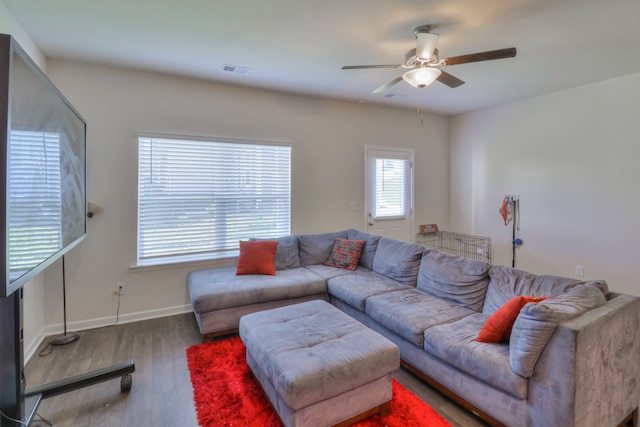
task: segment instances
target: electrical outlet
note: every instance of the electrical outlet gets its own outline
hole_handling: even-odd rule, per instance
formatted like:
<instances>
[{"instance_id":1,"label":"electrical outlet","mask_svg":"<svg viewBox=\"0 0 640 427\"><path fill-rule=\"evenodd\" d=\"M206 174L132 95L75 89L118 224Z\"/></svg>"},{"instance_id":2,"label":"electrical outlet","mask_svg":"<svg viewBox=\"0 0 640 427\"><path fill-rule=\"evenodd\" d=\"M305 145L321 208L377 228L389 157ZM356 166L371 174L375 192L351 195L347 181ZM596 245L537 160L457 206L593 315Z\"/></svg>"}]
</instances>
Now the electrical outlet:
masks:
<instances>
[{"instance_id":1,"label":"electrical outlet","mask_svg":"<svg viewBox=\"0 0 640 427\"><path fill-rule=\"evenodd\" d=\"M125 294L125 285L127 285L123 282L118 282L120 283L116 283L116 288L113 293L113 295L118 296L126 295Z\"/></svg>"},{"instance_id":2,"label":"electrical outlet","mask_svg":"<svg viewBox=\"0 0 640 427\"><path fill-rule=\"evenodd\" d=\"M576 265L575 268L575 275L578 277L584 277L584 267L581 265Z\"/></svg>"}]
</instances>

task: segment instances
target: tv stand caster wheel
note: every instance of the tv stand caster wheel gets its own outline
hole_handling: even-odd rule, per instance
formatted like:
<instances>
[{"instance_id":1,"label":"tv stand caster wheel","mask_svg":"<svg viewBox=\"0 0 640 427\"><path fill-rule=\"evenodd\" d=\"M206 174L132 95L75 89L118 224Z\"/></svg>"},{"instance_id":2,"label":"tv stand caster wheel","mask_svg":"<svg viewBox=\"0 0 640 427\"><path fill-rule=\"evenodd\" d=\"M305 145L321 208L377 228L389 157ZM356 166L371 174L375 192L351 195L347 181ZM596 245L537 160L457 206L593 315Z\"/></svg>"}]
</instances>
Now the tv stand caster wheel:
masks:
<instances>
[{"instance_id":1,"label":"tv stand caster wheel","mask_svg":"<svg viewBox=\"0 0 640 427\"><path fill-rule=\"evenodd\" d=\"M122 392L127 392L131 390L132 384L132 375L128 374L126 374L121 377L121 382L120 386Z\"/></svg>"}]
</instances>

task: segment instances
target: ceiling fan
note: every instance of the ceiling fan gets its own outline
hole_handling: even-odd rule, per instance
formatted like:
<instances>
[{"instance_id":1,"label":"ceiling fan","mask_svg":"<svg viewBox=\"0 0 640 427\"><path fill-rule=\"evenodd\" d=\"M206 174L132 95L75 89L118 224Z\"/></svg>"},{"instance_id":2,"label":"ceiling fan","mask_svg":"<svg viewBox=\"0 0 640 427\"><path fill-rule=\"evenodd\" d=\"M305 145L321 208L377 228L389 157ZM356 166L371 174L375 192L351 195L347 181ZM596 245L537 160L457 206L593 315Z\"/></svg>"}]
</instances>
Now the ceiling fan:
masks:
<instances>
[{"instance_id":1,"label":"ceiling fan","mask_svg":"<svg viewBox=\"0 0 640 427\"><path fill-rule=\"evenodd\" d=\"M361 69L390 68L400 68L409 70L374 90L373 93L381 93L402 80L415 87L422 88L431 84L436 80L454 89L466 82L436 67L448 66L489 60L516 57L516 47L475 53L440 59L437 44L440 35L430 32L431 26L423 25L414 29L414 34L417 40L417 47L408 51L405 56L405 63L398 65L357 65L343 66L342 70Z\"/></svg>"}]
</instances>

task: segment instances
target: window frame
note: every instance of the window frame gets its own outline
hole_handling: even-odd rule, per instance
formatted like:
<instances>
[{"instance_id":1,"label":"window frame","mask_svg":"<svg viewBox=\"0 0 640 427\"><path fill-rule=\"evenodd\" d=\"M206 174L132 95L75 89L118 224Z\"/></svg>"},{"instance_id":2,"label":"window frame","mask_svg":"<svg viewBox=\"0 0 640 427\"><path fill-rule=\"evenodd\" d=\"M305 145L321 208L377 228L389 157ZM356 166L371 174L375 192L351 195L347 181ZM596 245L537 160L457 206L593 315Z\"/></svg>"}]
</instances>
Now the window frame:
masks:
<instances>
[{"instance_id":1,"label":"window frame","mask_svg":"<svg viewBox=\"0 0 640 427\"><path fill-rule=\"evenodd\" d=\"M137 191L137 228L136 251L136 267L152 267L190 263L196 263L218 261L236 257L239 251L239 241L250 237L273 238L289 234L291 229L291 204L292 192L291 177L293 152L291 143L281 141L253 140L216 137L187 136L183 135L147 133L137 134L138 161L137 170L138 174ZM263 232L249 235L244 235L236 240L236 244L232 247L226 248L218 248L212 247L211 250L198 253L175 253L171 255L149 256L142 253L141 244L141 233L144 226L141 222L141 201L142 193L141 182L143 171L141 161L141 144L143 139L170 141L177 143L184 142L192 142L197 144L208 143L230 147L237 145L236 149L241 150L240 146L252 146L257 149L282 148L287 149L287 154L283 154L286 159L286 172L281 176L286 176L286 199L284 212L287 223L286 229L281 228L280 232L267 233ZM239 200L233 197L229 200Z\"/></svg>"}]
</instances>

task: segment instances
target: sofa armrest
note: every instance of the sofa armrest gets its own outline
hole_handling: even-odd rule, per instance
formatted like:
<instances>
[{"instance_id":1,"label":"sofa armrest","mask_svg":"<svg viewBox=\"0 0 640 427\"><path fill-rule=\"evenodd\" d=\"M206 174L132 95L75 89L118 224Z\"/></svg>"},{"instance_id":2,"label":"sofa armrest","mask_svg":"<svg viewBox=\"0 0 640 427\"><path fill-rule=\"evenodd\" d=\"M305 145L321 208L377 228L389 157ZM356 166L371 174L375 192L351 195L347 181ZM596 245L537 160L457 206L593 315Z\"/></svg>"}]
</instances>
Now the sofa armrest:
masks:
<instances>
[{"instance_id":1,"label":"sofa armrest","mask_svg":"<svg viewBox=\"0 0 640 427\"><path fill-rule=\"evenodd\" d=\"M559 325L540 357L529 383L529 425L556 425L571 426L599 425L616 426L640 404L640 298L623 294L614 297L601 306Z\"/></svg>"}]
</instances>

